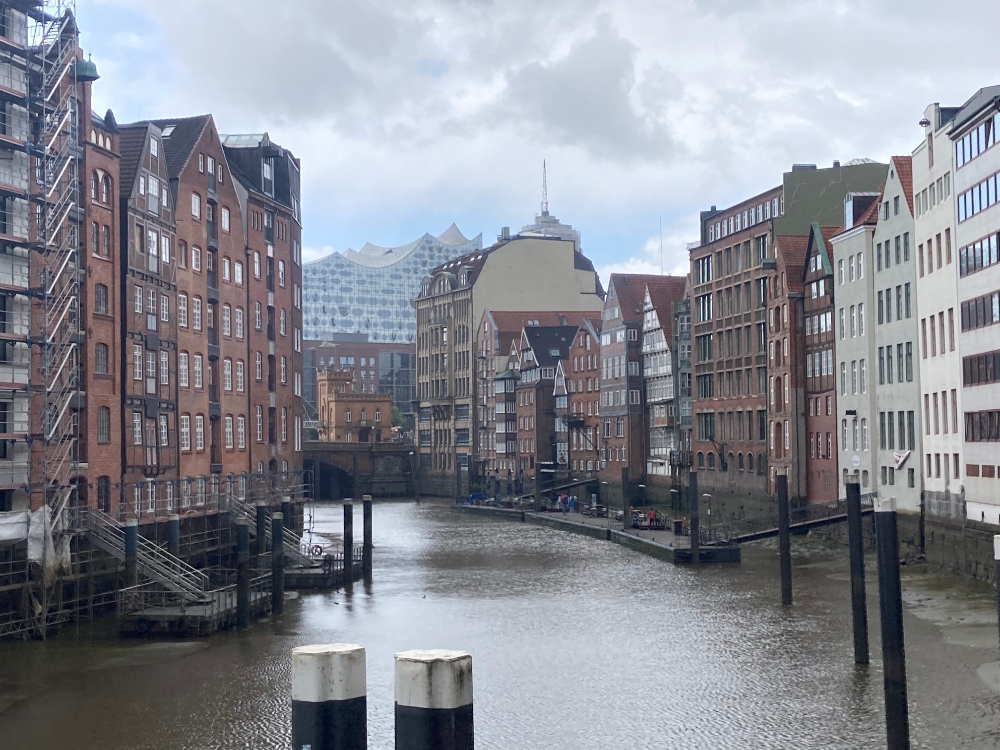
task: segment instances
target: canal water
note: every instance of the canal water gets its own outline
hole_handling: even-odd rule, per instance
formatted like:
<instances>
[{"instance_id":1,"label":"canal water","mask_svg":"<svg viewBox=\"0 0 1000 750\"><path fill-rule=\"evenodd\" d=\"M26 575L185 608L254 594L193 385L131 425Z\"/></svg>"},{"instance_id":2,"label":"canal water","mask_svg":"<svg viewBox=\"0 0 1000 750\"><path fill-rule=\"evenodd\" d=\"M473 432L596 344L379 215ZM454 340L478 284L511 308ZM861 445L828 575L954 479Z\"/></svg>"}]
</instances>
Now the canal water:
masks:
<instances>
[{"instance_id":1,"label":"canal water","mask_svg":"<svg viewBox=\"0 0 1000 750\"><path fill-rule=\"evenodd\" d=\"M0 745L4 750L67 747L77 750L284 749L290 745L289 651L297 645L339 641L359 642L368 649L370 748L392 748L392 654L410 648L462 648L473 654L477 747L481 749L790 748L855 749L885 747L874 574L869 569L873 667L857 669L852 663L846 554L796 539L795 607L781 609L777 553L766 545L745 547L743 565L694 569L670 565L616 545L544 528L451 513L444 503L376 503L374 585L345 592L305 594L287 603L284 617L258 622L245 633L223 633L201 641L120 641L107 621L46 641L0 645ZM995 614L988 589L919 570L906 571L906 631L914 748L994 748L1000 746L1000 685ZM339 534L342 509L332 506L317 509L318 528Z\"/></svg>"}]
</instances>

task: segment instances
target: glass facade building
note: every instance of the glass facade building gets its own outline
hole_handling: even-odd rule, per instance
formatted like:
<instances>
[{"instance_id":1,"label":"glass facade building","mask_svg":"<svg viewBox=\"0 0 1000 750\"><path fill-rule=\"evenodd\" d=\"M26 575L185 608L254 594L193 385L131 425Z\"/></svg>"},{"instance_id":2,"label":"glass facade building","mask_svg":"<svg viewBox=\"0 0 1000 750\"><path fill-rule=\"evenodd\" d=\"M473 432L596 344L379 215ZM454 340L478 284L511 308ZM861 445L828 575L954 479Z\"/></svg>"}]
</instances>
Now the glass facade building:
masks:
<instances>
[{"instance_id":1,"label":"glass facade building","mask_svg":"<svg viewBox=\"0 0 1000 750\"><path fill-rule=\"evenodd\" d=\"M461 255L482 249L482 234L468 240L453 223L445 232L436 237L429 234L400 247L386 248L366 243L360 251L349 250L303 265L303 338L322 341L334 339L338 334L364 334L371 343L411 344L415 341L416 319L410 300L419 294L421 281L435 267Z\"/></svg>"}]
</instances>

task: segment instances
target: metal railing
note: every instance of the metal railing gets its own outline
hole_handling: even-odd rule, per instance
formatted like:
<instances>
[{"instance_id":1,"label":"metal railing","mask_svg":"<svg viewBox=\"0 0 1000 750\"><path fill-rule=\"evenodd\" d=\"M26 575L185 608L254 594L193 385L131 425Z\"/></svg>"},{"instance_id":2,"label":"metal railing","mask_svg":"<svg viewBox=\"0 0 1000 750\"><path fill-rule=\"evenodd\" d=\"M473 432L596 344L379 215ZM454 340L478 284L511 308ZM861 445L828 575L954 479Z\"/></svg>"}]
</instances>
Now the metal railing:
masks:
<instances>
[{"instance_id":1,"label":"metal railing","mask_svg":"<svg viewBox=\"0 0 1000 750\"><path fill-rule=\"evenodd\" d=\"M208 595L209 581L208 575L169 553L141 535L137 535L137 567L142 574L150 578L190 601L204 601ZM100 547L119 560L125 560L125 532L124 527L107 514L92 510L87 513L87 524L92 540Z\"/></svg>"},{"instance_id":2,"label":"metal railing","mask_svg":"<svg viewBox=\"0 0 1000 750\"><path fill-rule=\"evenodd\" d=\"M722 524L700 527L699 537L702 543L737 543L749 539L757 539L777 534L778 526L778 512L746 519L729 521ZM812 504L790 509L789 520L790 526L798 526L825 521L841 516L847 516L846 500L839 500L834 503L826 504ZM862 513L873 508L874 492L862 497Z\"/></svg>"}]
</instances>

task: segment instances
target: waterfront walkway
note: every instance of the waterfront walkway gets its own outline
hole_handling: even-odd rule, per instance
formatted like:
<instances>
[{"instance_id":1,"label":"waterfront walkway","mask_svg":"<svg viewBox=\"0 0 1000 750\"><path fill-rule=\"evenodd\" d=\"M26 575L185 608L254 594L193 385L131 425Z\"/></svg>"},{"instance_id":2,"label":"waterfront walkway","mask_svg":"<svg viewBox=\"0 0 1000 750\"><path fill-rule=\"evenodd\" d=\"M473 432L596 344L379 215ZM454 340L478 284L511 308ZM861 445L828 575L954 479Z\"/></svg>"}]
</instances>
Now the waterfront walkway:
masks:
<instances>
[{"instance_id":1,"label":"waterfront walkway","mask_svg":"<svg viewBox=\"0 0 1000 750\"><path fill-rule=\"evenodd\" d=\"M621 520L588 517L578 513L542 512L469 505L456 503L452 508L454 512L508 519L512 521L547 526L569 532L614 542L646 554L678 564L692 563L690 538L685 536L677 537L669 530L659 530L623 529ZM699 561L703 563L740 562L740 550L736 544L703 544L699 551Z\"/></svg>"}]
</instances>

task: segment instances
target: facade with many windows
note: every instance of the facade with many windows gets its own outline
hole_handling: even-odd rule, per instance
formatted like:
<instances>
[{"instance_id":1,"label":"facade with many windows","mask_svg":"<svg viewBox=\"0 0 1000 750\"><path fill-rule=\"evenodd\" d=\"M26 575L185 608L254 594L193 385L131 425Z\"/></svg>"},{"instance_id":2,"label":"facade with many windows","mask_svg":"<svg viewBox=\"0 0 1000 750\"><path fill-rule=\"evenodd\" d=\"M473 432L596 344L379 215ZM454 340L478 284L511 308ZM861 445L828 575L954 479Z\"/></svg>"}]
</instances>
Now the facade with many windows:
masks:
<instances>
[{"instance_id":1,"label":"facade with many windows","mask_svg":"<svg viewBox=\"0 0 1000 750\"><path fill-rule=\"evenodd\" d=\"M876 447L872 444L873 429L877 426L876 384L872 377L872 367L876 360L875 337L870 334L875 297L874 264L874 236L881 204L882 190L874 193L848 195L845 201L845 229L831 239L835 272L834 285L836 339L837 407L837 423L839 427L839 462L838 497L845 497L848 478L858 482L862 493L877 492L878 485Z\"/></svg>"},{"instance_id":2,"label":"facade with many windows","mask_svg":"<svg viewBox=\"0 0 1000 750\"><path fill-rule=\"evenodd\" d=\"M896 156L890 160L887 179L879 207L874 238L874 269L872 273L875 301L871 309L876 351L874 364L877 416L872 417L873 436L877 430L876 468L880 495L896 497L900 512L920 512L922 491L921 472L922 440L920 405L921 396L919 362L920 329L916 301L916 291L919 244L914 242L913 200L911 157ZM865 316L860 316L857 322L849 314L847 324L849 334L867 335ZM851 369L848 386L854 391L854 373Z\"/></svg>"},{"instance_id":3,"label":"facade with many windows","mask_svg":"<svg viewBox=\"0 0 1000 750\"><path fill-rule=\"evenodd\" d=\"M996 367L1000 352L1000 253L1000 209L997 205L1000 179L1000 113L1000 85L981 89L953 117L949 134L954 163L955 233L958 309L962 382L960 404L963 414L958 429L964 440L965 500L967 519L1000 524L1000 452L1000 376Z\"/></svg>"},{"instance_id":4,"label":"facade with many windows","mask_svg":"<svg viewBox=\"0 0 1000 750\"><path fill-rule=\"evenodd\" d=\"M914 209L914 243L916 251L915 297L919 332L920 409L922 413L923 443L921 458L925 509L929 514L959 518L965 517L962 405L964 391L957 381L957 374L963 368L959 346L961 309L958 291L958 280L961 270L955 244L955 202L953 192L954 168L949 133L957 108L945 108L933 103L925 111L924 139L912 154ZM934 426L934 410L938 413L936 430Z\"/></svg>"}]
</instances>

